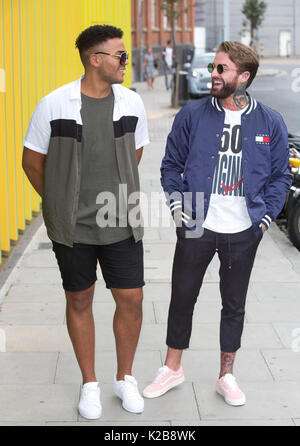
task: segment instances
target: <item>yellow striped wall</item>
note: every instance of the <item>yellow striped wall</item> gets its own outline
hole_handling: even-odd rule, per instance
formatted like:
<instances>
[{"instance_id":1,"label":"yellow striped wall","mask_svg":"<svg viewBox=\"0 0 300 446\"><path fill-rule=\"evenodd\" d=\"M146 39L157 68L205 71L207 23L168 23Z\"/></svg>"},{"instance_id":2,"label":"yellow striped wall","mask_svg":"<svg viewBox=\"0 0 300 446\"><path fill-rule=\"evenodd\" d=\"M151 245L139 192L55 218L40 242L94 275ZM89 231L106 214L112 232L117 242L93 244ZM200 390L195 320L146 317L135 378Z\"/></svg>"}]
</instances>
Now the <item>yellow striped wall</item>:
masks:
<instances>
[{"instance_id":1,"label":"yellow striped wall","mask_svg":"<svg viewBox=\"0 0 300 446\"><path fill-rule=\"evenodd\" d=\"M75 48L76 37L83 29L95 24L110 24L121 28L124 32L124 41L127 51L131 52L131 0L0 0L0 265L3 254L9 254L12 245L18 240L35 213L40 211L40 199L29 183L22 170L21 164L23 147L22 142L31 116L39 100L52 90L79 77L83 71L78 52ZM126 71L125 86L131 86L131 69Z\"/></svg>"}]
</instances>

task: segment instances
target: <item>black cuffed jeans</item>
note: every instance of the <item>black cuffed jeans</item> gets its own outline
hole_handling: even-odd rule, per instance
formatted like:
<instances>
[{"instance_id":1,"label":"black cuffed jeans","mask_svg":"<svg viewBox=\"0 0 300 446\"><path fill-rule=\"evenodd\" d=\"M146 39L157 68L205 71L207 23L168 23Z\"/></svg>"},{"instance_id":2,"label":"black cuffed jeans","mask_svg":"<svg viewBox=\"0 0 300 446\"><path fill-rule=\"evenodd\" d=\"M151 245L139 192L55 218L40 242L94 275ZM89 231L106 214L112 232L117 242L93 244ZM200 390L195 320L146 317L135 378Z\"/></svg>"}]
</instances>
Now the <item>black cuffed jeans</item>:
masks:
<instances>
[{"instance_id":1,"label":"black cuffed jeans","mask_svg":"<svg viewBox=\"0 0 300 446\"><path fill-rule=\"evenodd\" d=\"M234 234L221 234L205 229L202 238L185 238L185 228L177 228L177 243L173 262L171 302L169 308L167 336L166 344L170 347L176 349L188 349L191 334L194 306L197 300L206 270L217 251L220 262L219 274L220 278L220 289L222 304L220 327L220 347L223 352L236 352L240 347L244 321L246 297L251 273L257 249L262 236L257 237L252 228Z\"/></svg>"}]
</instances>

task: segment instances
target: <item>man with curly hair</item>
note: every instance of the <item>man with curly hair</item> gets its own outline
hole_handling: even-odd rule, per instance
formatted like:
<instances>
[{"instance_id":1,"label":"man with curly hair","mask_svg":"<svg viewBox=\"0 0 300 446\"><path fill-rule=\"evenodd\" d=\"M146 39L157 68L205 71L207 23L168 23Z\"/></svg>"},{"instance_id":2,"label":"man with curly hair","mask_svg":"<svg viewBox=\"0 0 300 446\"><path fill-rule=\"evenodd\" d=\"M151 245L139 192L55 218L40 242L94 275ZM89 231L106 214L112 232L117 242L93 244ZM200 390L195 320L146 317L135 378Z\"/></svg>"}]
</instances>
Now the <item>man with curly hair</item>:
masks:
<instances>
[{"instance_id":1,"label":"man with curly hair","mask_svg":"<svg viewBox=\"0 0 300 446\"><path fill-rule=\"evenodd\" d=\"M95 287L97 265L99 261L106 287L110 289L116 304L113 324L116 346L118 367L114 380L114 392L122 401L123 408L131 412L138 413L143 412L144 402L138 390L137 382L132 375L132 366L142 324L143 250L142 242L143 230L142 225L131 225L128 216L130 208L126 200L131 193L139 192L138 166L144 146L149 143L145 108L138 94L122 86L128 62L128 56L122 39L123 31L113 26L105 25L95 25L86 29L78 36L76 43L85 72L81 78L55 90L41 100L33 114L24 140L23 167L31 183L43 200L43 215L48 235L51 240L61 274L66 297L66 313L68 330L82 374L83 384L78 408L81 415L89 420L101 417L100 389L95 371L95 332L92 308ZM115 208L113 218L105 219L103 195L114 197Z\"/></svg>"}]
</instances>

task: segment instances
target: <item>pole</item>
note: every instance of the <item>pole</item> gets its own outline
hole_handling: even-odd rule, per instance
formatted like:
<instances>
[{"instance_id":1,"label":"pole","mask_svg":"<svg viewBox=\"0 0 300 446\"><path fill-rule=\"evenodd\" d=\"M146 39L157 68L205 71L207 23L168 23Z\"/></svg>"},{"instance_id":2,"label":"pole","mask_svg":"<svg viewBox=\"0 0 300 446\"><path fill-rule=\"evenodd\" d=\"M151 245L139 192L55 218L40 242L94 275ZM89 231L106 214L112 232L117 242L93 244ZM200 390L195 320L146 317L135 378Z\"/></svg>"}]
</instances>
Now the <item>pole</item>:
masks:
<instances>
[{"instance_id":1,"label":"pole","mask_svg":"<svg viewBox=\"0 0 300 446\"><path fill-rule=\"evenodd\" d=\"M223 0L224 18L224 41L229 41L230 39L230 13L229 11L230 7L229 0Z\"/></svg>"},{"instance_id":2,"label":"pole","mask_svg":"<svg viewBox=\"0 0 300 446\"><path fill-rule=\"evenodd\" d=\"M296 53L296 0L293 0L293 54L295 57Z\"/></svg>"},{"instance_id":3,"label":"pole","mask_svg":"<svg viewBox=\"0 0 300 446\"><path fill-rule=\"evenodd\" d=\"M139 44L140 42L139 62L140 82L144 81L143 80L143 0L139 0Z\"/></svg>"}]
</instances>

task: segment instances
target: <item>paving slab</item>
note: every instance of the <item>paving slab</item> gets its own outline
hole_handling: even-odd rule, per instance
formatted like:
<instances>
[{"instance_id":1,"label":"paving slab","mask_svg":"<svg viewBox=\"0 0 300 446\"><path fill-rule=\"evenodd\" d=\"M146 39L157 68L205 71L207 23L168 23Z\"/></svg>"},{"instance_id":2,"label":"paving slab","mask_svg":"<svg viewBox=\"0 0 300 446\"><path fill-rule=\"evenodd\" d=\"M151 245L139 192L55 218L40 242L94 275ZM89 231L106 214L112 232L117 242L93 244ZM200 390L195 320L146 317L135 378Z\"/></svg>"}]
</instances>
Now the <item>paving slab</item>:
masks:
<instances>
[{"instance_id":1,"label":"paving slab","mask_svg":"<svg viewBox=\"0 0 300 446\"><path fill-rule=\"evenodd\" d=\"M53 324L62 324L65 319L65 304L63 301L59 303L48 302L30 303L15 302L13 303L8 302L4 305L0 313L0 325L16 325L20 324L25 325L37 325L44 324L48 325Z\"/></svg>"},{"instance_id":2,"label":"paving slab","mask_svg":"<svg viewBox=\"0 0 300 446\"><path fill-rule=\"evenodd\" d=\"M53 382L56 384L81 383L82 380L81 375L75 356L74 352L60 352L58 356L55 372L55 377ZM138 350L136 354L133 369L133 375L137 377L142 377L146 382L151 382L155 375L158 368L162 366L162 363L160 351L148 351ZM97 378L101 385L104 383L112 385L117 363L115 351L97 351L95 355L95 368Z\"/></svg>"},{"instance_id":3,"label":"paving slab","mask_svg":"<svg viewBox=\"0 0 300 446\"><path fill-rule=\"evenodd\" d=\"M268 267L262 268L254 265L251 276L251 281L262 282L268 282L272 281L276 283L286 283L286 282L290 283L292 282L299 283L300 277L298 273L290 266L283 267L278 265L278 266L273 265L272 267Z\"/></svg>"},{"instance_id":4,"label":"paving slab","mask_svg":"<svg viewBox=\"0 0 300 446\"><path fill-rule=\"evenodd\" d=\"M299 383L295 382L268 382L258 383L239 380L239 385L246 394L247 402L244 406L235 407L227 405L224 406L224 399L215 390L215 384L212 380L211 386L202 386L196 382L195 387L196 396L202 420L208 419L212 420L216 419L229 419L233 420L250 419L263 419L267 417L274 420L290 419L298 416L300 409L299 403L300 393Z\"/></svg>"},{"instance_id":5,"label":"paving slab","mask_svg":"<svg viewBox=\"0 0 300 446\"><path fill-rule=\"evenodd\" d=\"M94 302L93 307L93 313L94 317L95 325L100 327L104 324L113 324L113 317L115 312L116 306L114 301L112 297L110 302ZM153 304L150 300L143 303L143 324L152 324L156 322Z\"/></svg>"},{"instance_id":6,"label":"paving slab","mask_svg":"<svg viewBox=\"0 0 300 446\"><path fill-rule=\"evenodd\" d=\"M220 354L219 349L212 350L203 349L199 350L188 350L184 352L182 362L184 370L185 378L188 381L197 383L201 386L208 386L213 380L217 378L220 368ZM234 371L238 380L243 380L253 381L258 383L266 381L273 381L274 379L269 367L269 363L265 360L265 356L258 350L249 350L241 349L237 354L234 366Z\"/></svg>"},{"instance_id":7,"label":"paving slab","mask_svg":"<svg viewBox=\"0 0 300 446\"><path fill-rule=\"evenodd\" d=\"M300 374L300 349L297 353L292 350L284 349L279 350L262 350L262 354L269 369L273 376L275 381L298 381Z\"/></svg>"},{"instance_id":8,"label":"paving slab","mask_svg":"<svg viewBox=\"0 0 300 446\"><path fill-rule=\"evenodd\" d=\"M281 298L280 301L278 299L270 303L265 301L256 303L257 302L247 302L247 322L267 322L271 323L284 322L295 322L299 321L299 300L294 296L291 298Z\"/></svg>"},{"instance_id":9,"label":"paving slab","mask_svg":"<svg viewBox=\"0 0 300 446\"><path fill-rule=\"evenodd\" d=\"M288 349L293 349L300 352L300 314L299 316L298 322L283 322L281 323L277 322L273 322L272 325L278 336L283 346Z\"/></svg>"},{"instance_id":10,"label":"paving slab","mask_svg":"<svg viewBox=\"0 0 300 446\"><path fill-rule=\"evenodd\" d=\"M265 283L260 283L252 282L252 287L254 292L257 297L258 301L263 302L267 301L269 305L273 303L272 301L276 302L281 300L283 302L294 301L295 303L299 303L300 289L300 282L292 283L286 282L284 281L278 284L273 282Z\"/></svg>"},{"instance_id":11,"label":"paving slab","mask_svg":"<svg viewBox=\"0 0 300 446\"><path fill-rule=\"evenodd\" d=\"M141 330L139 342L137 349L139 350L150 351L160 350L165 345L166 333L166 328L167 330L166 324L143 324Z\"/></svg>"},{"instance_id":12,"label":"paving slab","mask_svg":"<svg viewBox=\"0 0 300 446\"><path fill-rule=\"evenodd\" d=\"M0 406L0 420L3 422L25 422L34 420L38 422L45 421L75 421L77 418L77 407L80 388L78 385L15 385L4 385L0 384L0 400L2 403Z\"/></svg>"},{"instance_id":13,"label":"paving slab","mask_svg":"<svg viewBox=\"0 0 300 446\"><path fill-rule=\"evenodd\" d=\"M282 343L277 333L271 324L267 324L245 323L241 343L243 349L277 348L282 347ZM190 344L191 349L219 349L219 324L217 321L214 323L208 323L196 324L193 326ZM161 325L166 327L166 323Z\"/></svg>"},{"instance_id":14,"label":"paving slab","mask_svg":"<svg viewBox=\"0 0 300 446\"><path fill-rule=\"evenodd\" d=\"M61 285L59 284L39 284L37 287L36 284L26 284L18 283L20 284L15 284L10 287L5 298L5 303L38 303L65 302L65 295Z\"/></svg>"},{"instance_id":15,"label":"paving slab","mask_svg":"<svg viewBox=\"0 0 300 446\"><path fill-rule=\"evenodd\" d=\"M41 269L37 268L27 267L29 268L24 268L20 269L18 276L15 283L18 284L34 284L38 285L43 284L58 284L62 283L60 273L57 267L45 267Z\"/></svg>"},{"instance_id":16,"label":"paving slab","mask_svg":"<svg viewBox=\"0 0 300 446\"><path fill-rule=\"evenodd\" d=\"M145 287L143 289L144 298L144 302L147 302L152 301L150 302L163 301L168 302L170 301L171 291L171 285L169 281L167 282L154 282L150 280L151 281L146 281Z\"/></svg>"},{"instance_id":17,"label":"paving slab","mask_svg":"<svg viewBox=\"0 0 300 446\"><path fill-rule=\"evenodd\" d=\"M168 262L172 264L173 262L173 258L175 250L175 243L168 243L164 242L159 245L155 244L152 244L144 243L144 259L149 261L152 260L152 261L156 260L160 266L162 252L164 252L164 257Z\"/></svg>"},{"instance_id":18,"label":"paving slab","mask_svg":"<svg viewBox=\"0 0 300 446\"><path fill-rule=\"evenodd\" d=\"M184 419L187 421L200 420L193 387L192 383L186 383L185 385L175 388L159 400L159 405L157 399L149 399L145 400L145 411L141 414L132 414L122 409L121 402L119 398L112 393L112 388L110 384L103 384L102 387L103 415L101 421L107 421L142 422L143 420L148 421L166 421L182 419L183 414L182 409L184 406ZM141 391L148 383L141 381L138 384ZM79 420L85 421L79 416Z\"/></svg>"},{"instance_id":19,"label":"paving slab","mask_svg":"<svg viewBox=\"0 0 300 446\"><path fill-rule=\"evenodd\" d=\"M1 329L5 331L6 337L6 352L48 352L69 351L73 350L71 342L65 325L15 325L13 326L1 326Z\"/></svg>"},{"instance_id":20,"label":"paving slab","mask_svg":"<svg viewBox=\"0 0 300 446\"><path fill-rule=\"evenodd\" d=\"M57 262L54 254L52 250L46 249L38 249L34 251L30 253L29 253L25 256L20 264L20 268L53 268L57 269Z\"/></svg>"},{"instance_id":21,"label":"paving slab","mask_svg":"<svg viewBox=\"0 0 300 446\"><path fill-rule=\"evenodd\" d=\"M219 282L217 281L215 282L204 282L202 285L197 301L200 302L204 301L206 302L213 301L217 301L217 302L221 301L220 291L219 286ZM247 302L252 301L258 301L257 296L252 285L252 282L250 281L247 294Z\"/></svg>"},{"instance_id":22,"label":"paving slab","mask_svg":"<svg viewBox=\"0 0 300 446\"><path fill-rule=\"evenodd\" d=\"M39 384L53 384L55 377L58 358L58 353L54 352L7 352L5 353L0 353L0 381L1 385L12 385L21 384L26 385L30 384L34 385Z\"/></svg>"}]
</instances>

